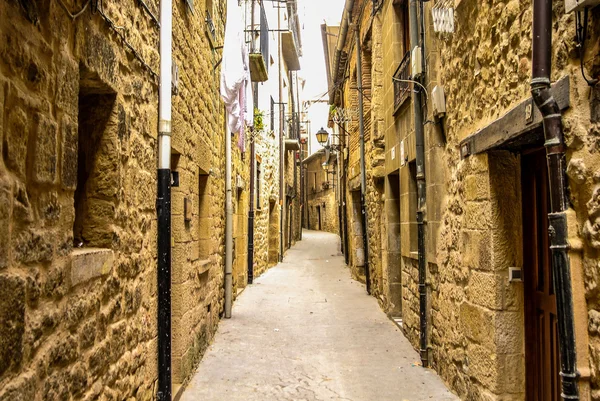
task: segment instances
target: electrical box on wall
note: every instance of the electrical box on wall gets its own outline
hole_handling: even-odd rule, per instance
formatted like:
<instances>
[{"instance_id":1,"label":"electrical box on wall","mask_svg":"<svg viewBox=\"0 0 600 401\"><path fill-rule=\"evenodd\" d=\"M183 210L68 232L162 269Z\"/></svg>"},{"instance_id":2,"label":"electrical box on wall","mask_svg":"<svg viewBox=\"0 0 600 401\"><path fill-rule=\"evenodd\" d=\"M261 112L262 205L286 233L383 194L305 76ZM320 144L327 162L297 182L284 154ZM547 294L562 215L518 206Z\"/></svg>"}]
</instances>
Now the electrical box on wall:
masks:
<instances>
[{"instance_id":1,"label":"electrical box on wall","mask_svg":"<svg viewBox=\"0 0 600 401\"><path fill-rule=\"evenodd\" d=\"M432 91L432 100L433 112L434 116L439 118L444 116L446 113L445 95L444 92L443 87L439 86L435 86Z\"/></svg>"},{"instance_id":2,"label":"electrical box on wall","mask_svg":"<svg viewBox=\"0 0 600 401\"><path fill-rule=\"evenodd\" d=\"M600 0L565 0L565 9L566 13L569 13L575 11L580 11L587 7L587 8L591 8L595 6L600 5Z\"/></svg>"},{"instance_id":3,"label":"electrical box on wall","mask_svg":"<svg viewBox=\"0 0 600 401\"><path fill-rule=\"evenodd\" d=\"M421 52L421 48L419 46L415 46L412 51L411 56L412 77L416 77L421 76L423 72Z\"/></svg>"}]
</instances>

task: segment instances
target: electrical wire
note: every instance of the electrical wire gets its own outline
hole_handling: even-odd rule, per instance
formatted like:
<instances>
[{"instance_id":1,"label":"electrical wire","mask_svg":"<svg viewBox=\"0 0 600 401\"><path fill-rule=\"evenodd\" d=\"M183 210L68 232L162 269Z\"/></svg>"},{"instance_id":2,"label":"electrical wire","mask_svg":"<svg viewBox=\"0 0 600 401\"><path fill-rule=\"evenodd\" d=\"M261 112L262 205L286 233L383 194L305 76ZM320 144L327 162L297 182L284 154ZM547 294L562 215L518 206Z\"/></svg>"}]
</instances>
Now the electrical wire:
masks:
<instances>
[{"instance_id":1,"label":"electrical wire","mask_svg":"<svg viewBox=\"0 0 600 401\"><path fill-rule=\"evenodd\" d=\"M576 13L576 17L575 21L576 25L576 35L577 47L579 48L580 64L581 73L584 79L589 86L594 86L600 81L597 79L588 79L586 75L584 66L585 48L585 43L587 38L588 28L588 9L587 6L584 10L583 21L583 25L581 20L582 18L580 11Z\"/></svg>"},{"instance_id":2,"label":"electrical wire","mask_svg":"<svg viewBox=\"0 0 600 401\"><path fill-rule=\"evenodd\" d=\"M392 80L399 82L412 83L417 85L422 89L422 93L426 95L425 96L426 100L428 100L428 97L426 88L420 83L418 81L401 79L400 78L392 77Z\"/></svg>"},{"instance_id":3,"label":"electrical wire","mask_svg":"<svg viewBox=\"0 0 600 401\"><path fill-rule=\"evenodd\" d=\"M70 12L70 11L67 7L62 0L59 0L59 3L72 20L74 20L80 16L84 13L91 2L91 0L88 0L82 8L82 9L74 14Z\"/></svg>"},{"instance_id":4,"label":"electrical wire","mask_svg":"<svg viewBox=\"0 0 600 401\"><path fill-rule=\"evenodd\" d=\"M114 21L104 13L103 2L102 0L98 0L98 4L97 11L120 39L142 66L152 75L154 79L158 82L159 76L145 61L139 53L127 39L120 31L125 30L125 26L119 26L115 25Z\"/></svg>"}]
</instances>

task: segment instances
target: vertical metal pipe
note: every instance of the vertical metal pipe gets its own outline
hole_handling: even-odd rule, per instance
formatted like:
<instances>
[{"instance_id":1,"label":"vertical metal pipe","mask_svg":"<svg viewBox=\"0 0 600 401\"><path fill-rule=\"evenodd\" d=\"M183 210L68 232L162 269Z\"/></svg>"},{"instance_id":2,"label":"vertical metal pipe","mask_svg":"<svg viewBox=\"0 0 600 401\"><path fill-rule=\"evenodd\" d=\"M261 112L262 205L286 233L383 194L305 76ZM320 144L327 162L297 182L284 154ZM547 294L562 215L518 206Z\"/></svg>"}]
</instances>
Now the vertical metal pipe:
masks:
<instances>
[{"instance_id":1,"label":"vertical metal pipe","mask_svg":"<svg viewBox=\"0 0 600 401\"><path fill-rule=\"evenodd\" d=\"M361 209L363 226L364 230L363 235L364 263L366 287L367 293L370 294L371 290L368 245L369 247L368 221L366 203L366 169L365 150L364 117L364 109L362 89L362 67L360 33L357 25L356 32L357 71L357 83L359 107L359 122L360 164L361 188Z\"/></svg>"},{"instance_id":2,"label":"vertical metal pipe","mask_svg":"<svg viewBox=\"0 0 600 401\"><path fill-rule=\"evenodd\" d=\"M426 188L424 142L424 118L423 114L421 90L416 84L414 89L418 92L413 97L413 109L415 129L416 155L417 205L417 213L416 217L418 228L417 236L418 254L419 288L420 340L420 354L423 366L427 367L429 363L428 356L428 322L427 299L427 285L426 283L427 265L425 254L425 223L426 201ZM420 16L417 10L417 0L410 0L409 15L410 40L412 49L420 45L422 54L424 54L424 32L421 32L421 44L419 34L419 25L423 26L423 6L420 1ZM414 78L418 83L423 80ZM424 64L425 57L421 56Z\"/></svg>"},{"instance_id":3,"label":"vertical metal pipe","mask_svg":"<svg viewBox=\"0 0 600 401\"><path fill-rule=\"evenodd\" d=\"M253 127L250 144L250 180L249 201L248 224L248 236L247 259L247 281L249 285L253 283L254 270L253 268L254 252L254 208L255 186L255 143L256 137ZM255 1L251 0L251 30L252 40L251 39L252 52L254 49L254 25ZM258 85L253 82L253 89L254 105L258 106Z\"/></svg>"},{"instance_id":4,"label":"vertical metal pipe","mask_svg":"<svg viewBox=\"0 0 600 401\"><path fill-rule=\"evenodd\" d=\"M232 189L232 171L231 154L232 142L231 133L229 128L229 124L226 123L225 137L226 169L225 183L226 189L226 214L225 237L225 278L224 283L225 287L224 314L225 318L231 318L232 302L232 281L233 237L233 226L232 222L233 218ZM225 112L225 118L228 122L228 116Z\"/></svg>"},{"instance_id":5,"label":"vertical metal pipe","mask_svg":"<svg viewBox=\"0 0 600 401\"><path fill-rule=\"evenodd\" d=\"M249 201L248 224L248 247L247 264L248 284L252 284L254 275L253 263L254 257L254 215L255 179L255 138L252 138L250 145L250 182Z\"/></svg>"},{"instance_id":6,"label":"vertical metal pipe","mask_svg":"<svg viewBox=\"0 0 600 401\"><path fill-rule=\"evenodd\" d=\"M283 135L284 137L284 119L283 102L282 73L282 58L281 27L281 11L280 7L277 7L278 21L278 69L279 113L279 147L280 153L279 168L280 172L279 205L280 216L279 233L279 262L283 261L284 245L284 218L286 209L285 204L285 193L284 189L285 183L285 152Z\"/></svg>"},{"instance_id":7,"label":"vertical metal pipe","mask_svg":"<svg viewBox=\"0 0 600 401\"><path fill-rule=\"evenodd\" d=\"M157 237L157 290L158 314L157 318L158 378L158 386L157 397L159 401L170 401L172 396L171 347L171 169L171 106L172 32L172 0L160 0L160 65L158 146L157 197L156 203L158 232Z\"/></svg>"},{"instance_id":8,"label":"vertical metal pipe","mask_svg":"<svg viewBox=\"0 0 600 401\"><path fill-rule=\"evenodd\" d=\"M568 208L565 151L561 111L550 90L552 31L552 0L534 0L532 72L531 92L534 100L543 117L543 121L547 159L550 196L549 228L552 270L556 297L559 345L561 364L562 399L579 400L578 382L579 374L576 368L576 344L574 324L573 299L568 251L569 247L566 212Z\"/></svg>"}]
</instances>

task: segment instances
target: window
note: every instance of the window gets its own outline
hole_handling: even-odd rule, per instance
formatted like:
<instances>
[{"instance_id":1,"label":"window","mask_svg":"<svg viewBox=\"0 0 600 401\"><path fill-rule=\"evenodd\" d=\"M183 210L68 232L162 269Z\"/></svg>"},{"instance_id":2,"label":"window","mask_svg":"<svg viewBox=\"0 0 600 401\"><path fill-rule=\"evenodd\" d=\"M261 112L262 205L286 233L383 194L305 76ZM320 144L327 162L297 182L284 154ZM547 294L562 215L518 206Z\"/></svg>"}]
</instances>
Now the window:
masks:
<instances>
[{"instance_id":1,"label":"window","mask_svg":"<svg viewBox=\"0 0 600 401\"><path fill-rule=\"evenodd\" d=\"M75 217L73 227L74 248L88 247L111 248L114 241L118 239L112 227L118 186L118 171L107 167L113 165L118 151L115 147L112 138L118 133L109 131L116 128L115 121L111 121L116 103L116 94L105 85L97 79L97 75L92 74L82 68L80 72L80 81L78 125L77 182L74 198Z\"/></svg>"},{"instance_id":2,"label":"window","mask_svg":"<svg viewBox=\"0 0 600 401\"><path fill-rule=\"evenodd\" d=\"M395 21L400 23L400 30L395 33L400 36L400 41L402 45L402 56L410 50L409 22L408 0L394 0L393 3L395 14Z\"/></svg>"}]
</instances>

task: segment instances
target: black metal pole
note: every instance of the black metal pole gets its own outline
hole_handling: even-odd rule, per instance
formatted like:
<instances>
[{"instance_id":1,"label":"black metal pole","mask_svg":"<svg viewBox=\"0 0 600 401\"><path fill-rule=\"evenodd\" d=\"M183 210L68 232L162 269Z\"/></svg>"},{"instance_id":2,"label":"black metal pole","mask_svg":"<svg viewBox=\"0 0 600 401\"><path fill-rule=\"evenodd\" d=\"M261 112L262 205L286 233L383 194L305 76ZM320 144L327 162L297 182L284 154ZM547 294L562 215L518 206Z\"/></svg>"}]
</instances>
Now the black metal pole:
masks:
<instances>
[{"instance_id":1,"label":"black metal pole","mask_svg":"<svg viewBox=\"0 0 600 401\"><path fill-rule=\"evenodd\" d=\"M158 261L157 279L158 283L158 339L158 401L170 401L172 397L171 364L171 169L158 169L157 217L158 221L158 235L157 239Z\"/></svg>"},{"instance_id":2,"label":"black metal pole","mask_svg":"<svg viewBox=\"0 0 600 401\"><path fill-rule=\"evenodd\" d=\"M255 139L254 132L250 145L250 187L249 196L248 229L248 248L247 263L248 285L253 283L254 270L253 268L254 252L254 211L255 177Z\"/></svg>"},{"instance_id":3,"label":"black metal pole","mask_svg":"<svg viewBox=\"0 0 600 401\"><path fill-rule=\"evenodd\" d=\"M415 130L416 154L417 204L416 218L418 227L417 237L418 255L419 297L420 332L420 355L423 367L427 367L429 363L428 354L428 335L427 284L426 279L427 269L425 241L426 184L424 145L424 120L422 104L421 90L418 85L414 85L416 92L413 98L413 107ZM423 72L425 69L423 19L423 4L419 0L420 14L417 9L417 0L410 0L409 15L409 22L411 49L421 45ZM423 78L413 77L414 81L421 82Z\"/></svg>"},{"instance_id":4,"label":"black metal pole","mask_svg":"<svg viewBox=\"0 0 600 401\"><path fill-rule=\"evenodd\" d=\"M566 212L568 208L565 151L561 111L550 90L552 31L552 0L534 0L532 73L531 92L534 100L543 117L543 121L547 159L550 196L549 228L551 257L557 312L559 345L561 364L562 399L567 400L579 400L578 383L579 374L576 368L576 351L572 288L571 284L567 222Z\"/></svg>"},{"instance_id":5,"label":"black metal pole","mask_svg":"<svg viewBox=\"0 0 600 401\"><path fill-rule=\"evenodd\" d=\"M255 178L255 147L256 133L253 128L251 132L250 151L250 178L249 201L248 224L248 236L247 259L247 280L248 284L252 284L254 275L253 263L254 257L254 214ZM258 106L258 84L253 82L253 104ZM254 30L255 1L251 0L251 21L252 29ZM254 51L254 40L251 40L252 51Z\"/></svg>"},{"instance_id":6,"label":"black metal pole","mask_svg":"<svg viewBox=\"0 0 600 401\"><path fill-rule=\"evenodd\" d=\"M368 250L369 246L368 223L366 203L366 162L365 157L364 112L362 86L362 66L361 51L360 34L358 29L356 29L357 70L357 83L359 106L360 156L361 184L361 203L362 225L364 229L363 236L364 262L366 289L367 293L371 294L370 272L369 265L369 254Z\"/></svg>"}]
</instances>

